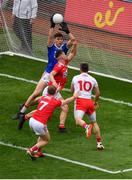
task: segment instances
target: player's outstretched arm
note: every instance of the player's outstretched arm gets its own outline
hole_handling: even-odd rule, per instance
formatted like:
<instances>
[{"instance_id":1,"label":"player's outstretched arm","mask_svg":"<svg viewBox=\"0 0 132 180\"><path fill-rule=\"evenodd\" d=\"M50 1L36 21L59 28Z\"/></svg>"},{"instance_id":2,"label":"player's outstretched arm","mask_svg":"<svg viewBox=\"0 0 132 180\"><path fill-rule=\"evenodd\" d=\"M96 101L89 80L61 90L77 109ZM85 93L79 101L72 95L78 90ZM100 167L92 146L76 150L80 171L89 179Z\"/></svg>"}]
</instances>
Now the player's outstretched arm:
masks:
<instances>
[{"instance_id":1,"label":"player's outstretched arm","mask_svg":"<svg viewBox=\"0 0 132 180\"><path fill-rule=\"evenodd\" d=\"M74 35L70 32L68 35L69 37L69 39L67 43L67 47L70 48L72 47L74 41L76 40Z\"/></svg>"},{"instance_id":2,"label":"player's outstretched arm","mask_svg":"<svg viewBox=\"0 0 132 180\"><path fill-rule=\"evenodd\" d=\"M77 41L75 41L77 40L73 41L73 45L71 50L68 56L68 60L69 62L74 58L77 53Z\"/></svg>"},{"instance_id":3,"label":"player's outstretched arm","mask_svg":"<svg viewBox=\"0 0 132 180\"><path fill-rule=\"evenodd\" d=\"M58 88L58 86L54 77L57 73L57 72L53 70L53 72L52 70L49 77L51 82L53 83L51 84L57 88Z\"/></svg>"},{"instance_id":4,"label":"player's outstretched arm","mask_svg":"<svg viewBox=\"0 0 132 180\"><path fill-rule=\"evenodd\" d=\"M75 92L72 97L66 99L62 101L62 106L66 104L68 104L74 100L79 96L78 92Z\"/></svg>"},{"instance_id":5,"label":"player's outstretched arm","mask_svg":"<svg viewBox=\"0 0 132 180\"><path fill-rule=\"evenodd\" d=\"M43 96L40 96L36 98L31 102L30 106L34 106L34 105L38 104L39 99Z\"/></svg>"},{"instance_id":6,"label":"player's outstretched arm","mask_svg":"<svg viewBox=\"0 0 132 180\"><path fill-rule=\"evenodd\" d=\"M47 45L48 47L52 45L53 43L53 41L54 37L53 39L54 30L55 29L51 28L49 30L48 36Z\"/></svg>"},{"instance_id":7,"label":"player's outstretched arm","mask_svg":"<svg viewBox=\"0 0 132 180\"><path fill-rule=\"evenodd\" d=\"M53 15L55 14L53 14L50 19L50 27L48 35L47 46L51 46L53 43L53 39L54 31L55 23L53 21Z\"/></svg>"},{"instance_id":8,"label":"player's outstretched arm","mask_svg":"<svg viewBox=\"0 0 132 180\"><path fill-rule=\"evenodd\" d=\"M27 119L31 118L33 115L37 110L35 110L37 109L33 110L30 112L26 114Z\"/></svg>"},{"instance_id":9,"label":"player's outstretched arm","mask_svg":"<svg viewBox=\"0 0 132 180\"><path fill-rule=\"evenodd\" d=\"M59 28L59 30L64 31L69 37L69 39L67 43L68 48L70 48L72 46L73 42L74 40L75 42L75 37L70 31L66 22L63 22L60 24L61 28Z\"/></svg>"}]
</instances>

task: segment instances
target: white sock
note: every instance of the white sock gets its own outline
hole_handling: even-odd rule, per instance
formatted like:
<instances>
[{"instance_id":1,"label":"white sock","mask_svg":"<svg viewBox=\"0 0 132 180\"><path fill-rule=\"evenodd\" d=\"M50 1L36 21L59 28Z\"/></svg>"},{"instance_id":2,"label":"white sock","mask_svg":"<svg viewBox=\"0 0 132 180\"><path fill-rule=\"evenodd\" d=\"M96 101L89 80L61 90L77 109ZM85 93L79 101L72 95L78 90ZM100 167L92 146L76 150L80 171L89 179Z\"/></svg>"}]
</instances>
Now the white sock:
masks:
<instances>
[{"instance_id":1,"label":"white sock","mask_svg":"<svg viewBox=\"0 0 132 180\"><path fill-rule=\"evenodd\" d=\"M24 105L20 111L22 113L24 113L26 111L27 107Z\"/></svg>"}]
</instances>

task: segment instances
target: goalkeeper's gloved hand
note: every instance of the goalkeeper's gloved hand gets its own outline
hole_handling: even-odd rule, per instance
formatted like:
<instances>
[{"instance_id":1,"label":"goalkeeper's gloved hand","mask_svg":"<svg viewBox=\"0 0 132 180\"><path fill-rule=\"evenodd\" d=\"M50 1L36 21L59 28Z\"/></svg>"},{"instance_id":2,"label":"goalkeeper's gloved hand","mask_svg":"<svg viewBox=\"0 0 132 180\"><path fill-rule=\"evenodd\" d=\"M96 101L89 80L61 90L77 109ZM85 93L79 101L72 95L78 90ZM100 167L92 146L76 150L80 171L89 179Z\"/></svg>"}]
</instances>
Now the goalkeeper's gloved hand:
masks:
<instances>
[{"instance_id":1,"label":"goalkeeper's gloved hand","mask_svg":"<svg viewBox=\"0 0 132 180\"><path fill-rule=\"evenodd\" d=\"M49 27L54 28L55 27L55 23L53 21L53 17L55 13L51 16L50 20L50 24L51 26Z\"/></svg>"},{"instance_id":2,"label":"goalkeeper's gloved hand","mask_svg":"<svg viewBox=\"0 0 132 180\"><path fill-rule=\"evenodd\" d=\"M68 26L66 22L63 22L59 25L62 27L58 29L62 31L63 31L67 34L71 33L70 32Z\"/></svg>"}]
</instances>

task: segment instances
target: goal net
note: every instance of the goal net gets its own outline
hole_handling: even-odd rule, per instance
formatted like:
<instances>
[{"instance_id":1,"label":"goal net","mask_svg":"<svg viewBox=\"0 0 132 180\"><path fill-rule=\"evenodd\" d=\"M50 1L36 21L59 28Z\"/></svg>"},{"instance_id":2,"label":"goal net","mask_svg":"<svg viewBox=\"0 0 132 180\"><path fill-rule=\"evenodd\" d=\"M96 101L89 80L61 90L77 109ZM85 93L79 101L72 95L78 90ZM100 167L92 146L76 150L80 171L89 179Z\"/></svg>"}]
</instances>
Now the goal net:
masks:
<instances>
[{"instance_id":1,"label":"goal net","mask_svg":"<svg viewBox=\"0 0 132 180\"><path fill-rule=\"evenodd\" d=\"M132 16L131 12L132 4L131 2L114 0L105 0L104 3L97 0L93 1L81 0L62 0L38 0L38 9L37 16L32 26L32 49L28 43L29 48L28 52L21 47L21 40L18 36L14 28L12 12L13 10L13 0L0 0L0 50L1 54L8 51L11 52L34 57L43 60L47 60L47 37L50 25L50 18L52 14L56 12L63 14L65 20L68 24L70 30L75 36L78 42L78 52L76 58L71 62L71 66L75 68L79 67L80 62L88 62L90 67L90 71L97 74L108 76L127 81L132 83L132 26L131 22ZM59 28L59 25L56 26L56 32ZM67 38L66 34L64 38Z\"/></svg>"}]
</instances>

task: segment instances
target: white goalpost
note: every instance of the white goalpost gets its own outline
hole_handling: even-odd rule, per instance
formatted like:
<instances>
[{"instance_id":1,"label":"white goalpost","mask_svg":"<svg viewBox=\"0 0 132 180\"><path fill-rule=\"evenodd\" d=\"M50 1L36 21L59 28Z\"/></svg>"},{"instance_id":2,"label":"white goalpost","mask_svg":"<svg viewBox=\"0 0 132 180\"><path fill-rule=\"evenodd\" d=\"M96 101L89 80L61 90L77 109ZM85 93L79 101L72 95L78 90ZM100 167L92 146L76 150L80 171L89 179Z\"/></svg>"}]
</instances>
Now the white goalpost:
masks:
<instances>
[{"instance_id":1,"label":"white goalpost","mask_svg":"<svg viewBox=\"0 0 132 180\"><path fill-rule=\"evenodd\" d=\"M95 74L112 78L132 83L132 50L131 52L132 37L124 36L114 33L103 31L101 31L91 27L90 28L83 26L79 25L75 23L68 22L68 26L71 31L75 36L78 42L78 52L76 57L71 64L70 68L78 69L80 62L84 61L89 63L90 67L90 72ZM26 52L27 48L23 49L21 45L21 38L19 38L14 30L13 25L14 22L12 14L13 10L13 0L0 0L0 55L4 54L5 55L9 55L11 56L16 55L28 58L39 61L47 62L47 38L48 32L50 25L50 18L53 13L61 13L65 17L67 1L65 0L38 0L38 7L37 16L32 25L32 46L31 51L27 51ZM59 28L59 25L56 26L56 32ZM30 45L27 43L28 47ZM67 36L64 37L67 38Z\"/></svg>"}]
</instances>

